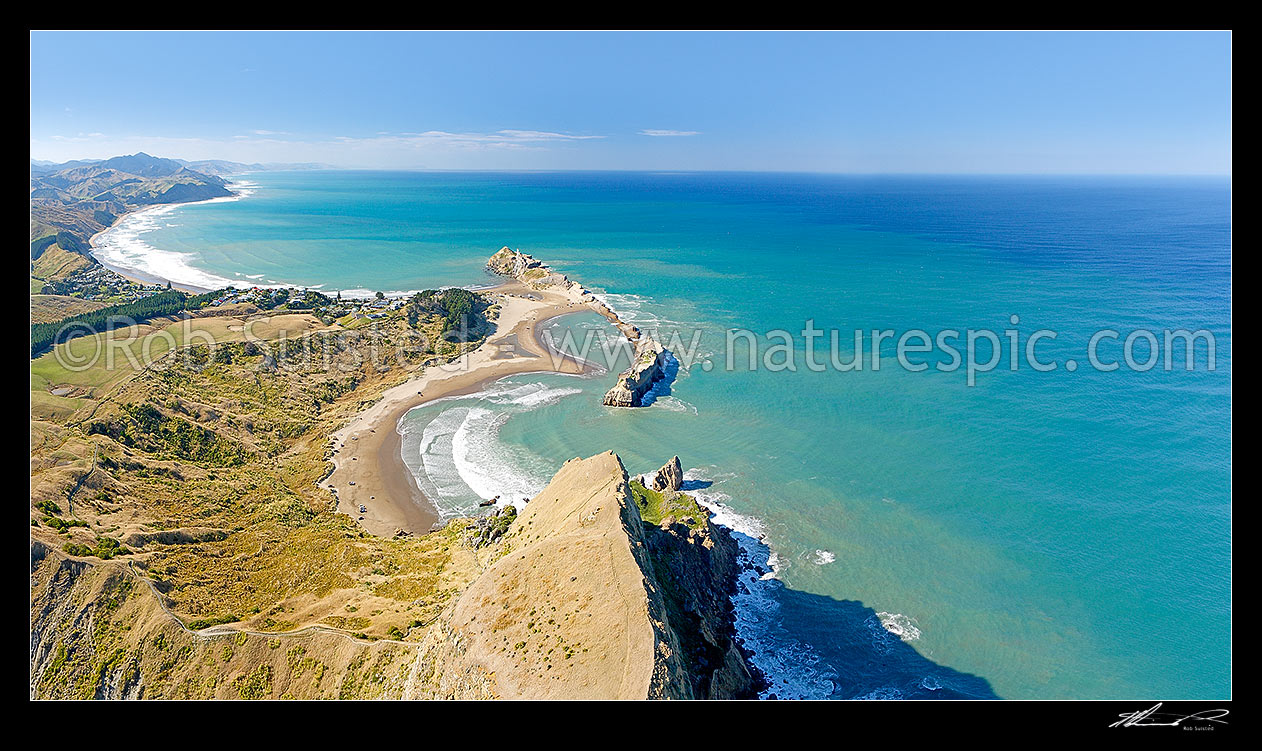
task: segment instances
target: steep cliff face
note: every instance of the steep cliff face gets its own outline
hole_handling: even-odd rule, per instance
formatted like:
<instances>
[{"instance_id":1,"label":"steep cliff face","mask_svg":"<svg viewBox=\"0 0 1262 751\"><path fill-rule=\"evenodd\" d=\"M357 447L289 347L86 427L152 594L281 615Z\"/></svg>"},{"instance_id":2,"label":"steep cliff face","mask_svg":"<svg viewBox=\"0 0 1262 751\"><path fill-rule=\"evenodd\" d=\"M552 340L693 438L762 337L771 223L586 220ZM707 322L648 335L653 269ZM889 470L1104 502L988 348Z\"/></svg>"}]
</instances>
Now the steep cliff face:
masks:
<instances>
[{"instance_id":1,"label":"steep cliff face","mask_svg":"<svg viewBox=\"0 0 1262 751\"><path fill-rule=\"evenodd\" d=\"M632 342L636 345L635 358L633 364L619 375L617 383L607 392L602 401L605 406L628 407L642 407L644 396L652 389L653 385L665 378L669 354L663 347L648 335L642 335Z\"/></svg>"},{"instance_id":2,"label":"steep cliff face","mask_svg":"<svg viewBox=\"0 0 1262 751\"><path fill-rule=\"evenodd\" d=\"M631 494L626 472L616 454L608 453L565 463L548 487L524 508L505 539L506 551L457 601L431 654L430 675L437 695L524 698L728 698L753 694L751 674L732 638L730 595L736 576L735 543L706 521L702 530L646 525Z\"/></svg>"},{"instance_id":3,"label":"steep cliff face","mask_svg":"<svg viewBox=\"0 0 1262 751\"><path fill-rule=\"evenodd\" d=\"M566 463L543 492L531 500L500 539L479 550L488 566L426 629L415 629L408 639L368 641L333 629L313 627L290 633L243 632L224 625L192 631L166 610L161 595L122 561L92 561L71 557L38 541L31 542L31 696L41 698L730 698L754 696L754 678L734 640L730 597L738 574L735 542L686 496L670 489L661 494L631 483L618 456L606 453Z\"/></svg>"},{"instance_id":4,"label":"steep cliff face","mask_svg":"<svg viewBox=\"0 0 1262 751\"><path fill-rule=\"evenodd\" d=\"M691 695L696 698L754 698L757 692L757 680L735 641L730 597L739 565L736 544L727 531L715 526L705 517L693 525L667 518L660 527L651 528L646 536L653 576L661 590L672 632L676 639Z\"/></svg>"}]
</instances>

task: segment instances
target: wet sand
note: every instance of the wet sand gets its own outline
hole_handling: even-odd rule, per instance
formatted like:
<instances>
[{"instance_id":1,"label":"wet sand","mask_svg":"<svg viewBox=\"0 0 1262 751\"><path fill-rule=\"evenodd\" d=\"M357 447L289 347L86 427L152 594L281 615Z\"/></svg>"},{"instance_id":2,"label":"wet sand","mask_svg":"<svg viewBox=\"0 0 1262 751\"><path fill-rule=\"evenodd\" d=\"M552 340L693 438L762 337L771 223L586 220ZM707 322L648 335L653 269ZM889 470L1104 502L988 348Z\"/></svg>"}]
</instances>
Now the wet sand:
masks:
<instances>
[{"instance_id":1,"label":"wet sand","mask_svg":"<svg viewBox=\"0 0 1262 751\"><path fill-rule=\"evenodd\" d=\"M508 375L538 372L584 373L586 366L547 348L536 334L540 325L555 317L587 311L600 312L597 304L584 303L577 291L531 290L514 281L487 291L501 306L496 331L479 348L451 363L429 367L408 381L385 392L381 399L332 435L335 469L321 485L333 490L338 499L338 511L352 515L370 534L392 536L400 530L413 534L425 534L440 522L437 512L419 488L402 458L398 423L409 410L438 399L477 392L490 383Z\"/></svg>"}]
</instances>

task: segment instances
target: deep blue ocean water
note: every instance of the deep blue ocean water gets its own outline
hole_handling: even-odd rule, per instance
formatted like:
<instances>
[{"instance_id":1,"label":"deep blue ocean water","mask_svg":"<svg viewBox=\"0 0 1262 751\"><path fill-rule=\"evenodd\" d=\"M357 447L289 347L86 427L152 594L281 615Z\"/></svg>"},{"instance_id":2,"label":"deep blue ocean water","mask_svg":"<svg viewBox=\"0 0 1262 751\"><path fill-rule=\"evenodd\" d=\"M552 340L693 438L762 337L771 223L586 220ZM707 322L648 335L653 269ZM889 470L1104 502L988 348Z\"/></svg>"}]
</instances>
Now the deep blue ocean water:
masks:
<instances>
[{"instance_id":1,"label":"deep blue ocean water","mask_svg":"<svg viewBox=\"0 0 1262 751\"><path fill-rule=\"evenodd\" d=\"M612 410L598 404L614 377L518 376L484 393L415 410L406 420L405 458L445 513L469 511L481 496L531 494L568 458L614 449L633 473L650 471L678 453L693 491L743 534L752 560L768 565L750 574L741 595L742 632L778 696L886 697L1221 698L1230 696L1231 387L1231 220L1229 180L1180 178L952 178L630 173L482 174L312 172L249 174L246 198L141 214L112 233L111 259L187 283L278 282L335 290L390 291L490 283L483 261L503 244L537 255L590 286L640 326L701 337L694 361L647 410ZM914 355L929 369L912 373L895 360L897 336L912 330L993 330L1007 351L1006 331L1017 331L1019 352L1036 329L1057 333L1037 346L1039 361L1060 363L1049 373L1003 361L970 385L964 371L942 372L943 351ZM1153 330L1161 347L1156 368L1100 372L1087 365L1087 342L1102 328L1119 332L1099 345L1103 360L1117 360L1131 331ZM833 330L848 361L859 328L867 358L863 371L809 370L802 330L808 320L825 335L815 344L825 362ZM794 371L749 368L744 340L729 348L725 332L748 328L764 355L776 328L792 333ZM1216 368L1210 372L1203 340L1188 372L1181 347L1166 371L1164 330L1206 330L1214 337ZM559 320L554 333L611 330L588 313ZM881 346L879 371L870 363L872 329L895 331Z\"/></svg>"}]
</instances>

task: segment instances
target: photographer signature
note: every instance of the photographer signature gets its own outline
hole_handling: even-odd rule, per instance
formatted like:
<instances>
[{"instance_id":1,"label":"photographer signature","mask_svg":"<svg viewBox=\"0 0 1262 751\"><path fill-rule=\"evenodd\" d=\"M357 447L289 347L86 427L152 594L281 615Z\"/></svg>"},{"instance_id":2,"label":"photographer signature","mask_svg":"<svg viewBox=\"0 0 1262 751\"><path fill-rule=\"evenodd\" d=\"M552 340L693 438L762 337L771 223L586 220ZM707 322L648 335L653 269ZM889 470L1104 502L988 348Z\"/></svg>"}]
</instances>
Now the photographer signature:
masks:
<instances>
[{"instance_id":1,"label":"photographer signature","mask_svg":"<svg viewBox=\"0 0 1262 751\"><path fill-rule=\"evenodd\" d=\"M1109 727L1161 726L1178 727L1184 723L1216 723L1225 725L1226 721L1222 719L1229 714L1229 710L1221 709L1205 710L1184 716L1180 716L1167 712L1163 713L1158 711L1162 706L1161 702L1148 709L1136 712L1120 714L1117 722L1112 723Z\"/></svg>"}]
</instances>

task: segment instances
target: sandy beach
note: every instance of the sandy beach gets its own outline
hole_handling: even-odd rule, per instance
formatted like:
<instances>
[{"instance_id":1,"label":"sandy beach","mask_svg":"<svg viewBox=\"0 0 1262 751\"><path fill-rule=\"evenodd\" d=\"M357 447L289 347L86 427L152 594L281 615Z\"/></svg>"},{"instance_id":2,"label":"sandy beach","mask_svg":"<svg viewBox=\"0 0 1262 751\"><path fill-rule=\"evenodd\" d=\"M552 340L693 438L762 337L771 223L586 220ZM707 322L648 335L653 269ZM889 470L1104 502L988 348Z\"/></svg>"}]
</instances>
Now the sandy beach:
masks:
<instances>
[{"instance_id":1,"label":"sandy beach","mask_svg":"<svg viewBox=\"0 0 1262 751\"><path fill-rule=\"evenodd\" d=\"M487 384L509 375L536 372L584 373L584 364L549 349L537 336L539 325L557 316L586 311L606 313L602 304L584 302L579 290L534 290L514 281L485 292L501 305L496 331L479 348L450 363L426 368L421 374L385 392L379 401L332 434L334 472L321 484L336 494L338 511L353 516L370 534L392 536L400 530L420 535L434 528L440 520L430 501L423 495L402 459L399 421L409 410L437 399L476 392Z\"/></svg>"},{"instance_id":2,"label":"sandy beach","mask_svg":"<svg viewBox=\"0 0 1262 751\"><path fill-rule=\"evenodd\" d=\"M137 269L120 265L98 255L100 237L116 229L128 219L140 214L179 207L226 201L236 201L248 196L250 192L242 193L238 181L227 180L227 186L231 192L231 196L223 196L196 201L154 204L137 207L118 216L110 226L93 234L89 239L89 247L92 258L104 267L128 280L141 285L168 284L173 288L194 294L200 294L211 291L213 288L195 285L162 277Z\"/></svg>"},{"instance_id":3,"label":"sandy beach","mask_svg":"<svg viewBox=\"0 0 1262 751\"><path fill-rule=\"evenodd\" d=\"M174 288L193 294L199 294L210 291L209 289L181 282L177 282L145 273L139 270L118 265L97 255L99 238L117 227L129 217L162 208L167 208L173 204L156 204L142 207L125 213L116 218L114 223L102 230L93 234L89 239L89 247L92 258L105 268L134 283L142 285L169 284Z\"/></svg>"}]
</instances>

